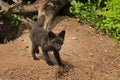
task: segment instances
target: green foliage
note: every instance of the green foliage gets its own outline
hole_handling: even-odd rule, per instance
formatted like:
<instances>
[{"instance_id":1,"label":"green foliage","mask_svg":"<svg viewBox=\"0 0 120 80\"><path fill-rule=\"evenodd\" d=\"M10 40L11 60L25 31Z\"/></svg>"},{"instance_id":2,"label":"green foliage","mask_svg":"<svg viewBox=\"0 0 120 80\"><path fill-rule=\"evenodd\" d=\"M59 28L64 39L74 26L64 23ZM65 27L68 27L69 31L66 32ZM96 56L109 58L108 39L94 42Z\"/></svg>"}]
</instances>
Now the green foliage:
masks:
<instances>
[{"instance_id":1,"label":"green foliage","mask_svg":"<svg viewBox=\"0 0 120 80\"><path fill-rule=\"evenodd\" d=\"M18 26L22 17L18 15L14 14L10 14L6 15L6 18L10 19L12 24L16 27Z\"/></svg>"},{"instance_id":2,"label":"green foliage","mask_svg":"<svg viewBox=\"0 0 120 80\"><path fill-rule=\"evenodd\" d=\"M23 16L21 16L14 14L0 14L0 18L3 19L8 19L8 20L13 26L17 27L19 24L22 17Z\"/></svg>"},{"instance_id":3,"label":"green foliage","mask_svg":"<svg viewBox=\"0 0 120 80\"><path fill-rule=\"evenodd\" d=\"M36 21L38 17L39 16L36 15L32 16L32 20Z\"/></svg>"},{"instance_id":4,"label":"green foliage","mask_svg":"<svg viewBox=\"0 0 120 80\"><path fill-rule=\"evenodd\" d=\"M28 5L32 3L29 1L24 1L23 4Z\"/></svg>"},{"instance_id":5,"label":"green foliage","mask_svg":"<svg viewBox=\"0 0 120 80\"><path fill-rule=\"evenodd\" d=\"M103 30L104 31L108 34L113 36L115 39L120 40L120 6L119 4L120 0L99 0L96 2L91 2L94 0L88 0L88 1L84 3L79 0L75 1L77 0L70 0L71 6L69 10L71 14L72 14L79 20L77 21L84 20L90 22L92 26L96 28L97 29ZM104 2L105 6L101 6L102 2Z\"/></svg>"},{"instance_id":6,"label":"green foliage","mask_svg":"<svg viewBox=\"0 0 120 80\"><path fill-rule=\"evenodd\" d=\"M88 0L88 2L87 3L83 3L79 1L73 0L70 1L72 6L70 8L70 13L74 14L74 15L79 21L82 20L88 21L95 20L95 17L93 16L96 16L95 12L96 6L93 4Z\"/></svg>"},{"instance_id":7,"label":"green foliage","mask_svg":"<svg viewBox=\"0 0 120 80\"><path fill-rule=\"evenodd\" d=\"M107 6L102 9L101 8L102 20L103 21L99 21L95 24L97 24L96 27L97 28L101 28L99 29L103 30L108 34L112 35L115 39L120 40L120 9L119 2L120 0L109 0L105 2L106 5Z\"/></svg>"}]
</instances>

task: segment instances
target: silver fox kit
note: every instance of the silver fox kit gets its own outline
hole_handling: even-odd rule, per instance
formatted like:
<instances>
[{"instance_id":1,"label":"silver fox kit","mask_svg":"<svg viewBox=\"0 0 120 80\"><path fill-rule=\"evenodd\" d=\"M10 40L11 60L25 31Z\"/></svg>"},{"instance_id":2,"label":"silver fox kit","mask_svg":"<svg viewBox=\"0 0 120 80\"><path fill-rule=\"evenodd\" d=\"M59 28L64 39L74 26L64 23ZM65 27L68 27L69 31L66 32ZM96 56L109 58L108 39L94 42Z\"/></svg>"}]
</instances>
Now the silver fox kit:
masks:
<instances>
[{"instance_id":1,"label":"silver fox kit","mask_svg":"<svg viewBox=\"0 0 120 80\"><path fill-rule=\"evenodd\" d=\"M36 22L34 26L31 31L30 36L30 37L32 44L32 56L34 60L39 60L35 54L40 52L39 51L38 47L41 47L41 49L45 58L46 61L48 65L53 65L53 63L50 59L49 55L48 54L49 51L53 51L53 53L57 61L59 66L64 66L64 65L61 61L60 55L59 52L63 43L65 34L65 30L63 30L59 33L53 33L52 31L48 31L43 28L44 24L43 26L45 19L45 15L41 15L40 17Z\"/></svg>"}]
</instances>

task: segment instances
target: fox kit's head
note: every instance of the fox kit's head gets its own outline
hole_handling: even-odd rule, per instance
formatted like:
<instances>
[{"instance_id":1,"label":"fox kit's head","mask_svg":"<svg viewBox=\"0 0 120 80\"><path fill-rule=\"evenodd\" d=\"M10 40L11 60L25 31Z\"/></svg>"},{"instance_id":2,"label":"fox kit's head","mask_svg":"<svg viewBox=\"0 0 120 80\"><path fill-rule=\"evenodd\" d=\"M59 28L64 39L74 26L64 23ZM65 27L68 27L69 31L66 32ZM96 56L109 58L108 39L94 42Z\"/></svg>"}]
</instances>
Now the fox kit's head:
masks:
<instances>
[{"instance_id":1,"label":"fox kit's head","mask_svg":"<svg viewBox=\"0 0 120 80\"><path fill-rule=\"evenodd\" d=\"M63 43L65 34L65 30L61 31L62 32L55 34L57 33L54 33L51 31L48 33L50 44L52 48L53 49L59 51L60 50Z\"/></svg>"},{"instance_id":2,"label":"fox kit's head","mask_svg":"<svg viewBox=\"0 0 120 80\"><path fill-rule=\"evenodd\" d=\"M48 2L44 4L43 9L42 9L44 13L45 11L45 14L51 18L53 18L57 13L58 15L59 9L61 4L59 0L48 0Z\"/></svg>"}]
</instances>

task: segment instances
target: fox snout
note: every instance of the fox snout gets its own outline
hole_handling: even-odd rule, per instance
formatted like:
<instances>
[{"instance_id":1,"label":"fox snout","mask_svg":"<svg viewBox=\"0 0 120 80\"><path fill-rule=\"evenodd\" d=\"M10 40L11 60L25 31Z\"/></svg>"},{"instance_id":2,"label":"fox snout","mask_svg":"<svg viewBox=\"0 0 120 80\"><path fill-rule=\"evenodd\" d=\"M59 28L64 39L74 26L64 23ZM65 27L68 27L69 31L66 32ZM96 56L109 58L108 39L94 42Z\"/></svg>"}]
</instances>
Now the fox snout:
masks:
<instances>
[{"instance_id":1,"label":"fox snout","mask_svg":"<svg viewBox=\"0 0 120 80\"><path fill-rule=\"evenodd\" d=\"M61 45L59 44L55 44L55 48L58 52L61 48Z\"/></svg>"},{"instance_id":2,"label":"fox snout","mask_svg":"<svg viewBox=\"0 0 120 80\"><path fill-rule=\"evenodd\" d=\"M57 50L60 50L61 48L61 46L59 46L58 45Z\"/></svg>"}]
</instances>

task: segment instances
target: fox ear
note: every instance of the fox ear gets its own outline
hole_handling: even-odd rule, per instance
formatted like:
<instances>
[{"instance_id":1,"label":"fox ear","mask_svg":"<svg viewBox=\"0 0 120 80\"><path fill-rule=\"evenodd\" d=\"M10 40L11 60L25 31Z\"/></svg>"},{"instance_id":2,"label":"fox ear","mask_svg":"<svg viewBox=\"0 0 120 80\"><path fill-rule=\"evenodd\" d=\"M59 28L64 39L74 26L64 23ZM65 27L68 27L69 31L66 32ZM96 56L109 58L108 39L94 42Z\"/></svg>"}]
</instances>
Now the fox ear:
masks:
<instances>
[{"instance_id":1,"label":"fox ear","mask_svg":"<svg viewBox=\"0 0 120 80\"><path fill-rule=\"evenodd\" d=\"M49 31L48 35L50 40L56 37L56 35L51 31Z\"/></svg>"},{"instance_id":2,"label":"fox ear","mask_svg":"<svg viewBox=\"0 0 120 80\"><path fill-rule=\"evenodd\" d=\"M63 38L64 39L65 34L65 30L63 30L59 33L59 37Z\"/></svg>"}]
</instances>

